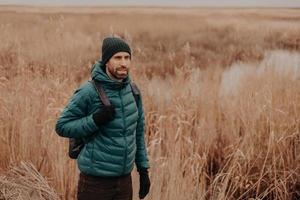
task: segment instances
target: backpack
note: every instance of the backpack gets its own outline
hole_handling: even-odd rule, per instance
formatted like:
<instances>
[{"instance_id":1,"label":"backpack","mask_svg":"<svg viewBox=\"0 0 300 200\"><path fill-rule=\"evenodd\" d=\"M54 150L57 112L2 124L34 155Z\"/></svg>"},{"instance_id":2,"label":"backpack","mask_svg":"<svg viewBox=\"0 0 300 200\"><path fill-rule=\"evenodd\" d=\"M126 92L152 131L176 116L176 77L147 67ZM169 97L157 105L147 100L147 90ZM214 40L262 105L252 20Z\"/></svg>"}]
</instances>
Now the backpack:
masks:
<instances>
[{"instance_id":1,"label":"backpack","mask_svg":"<svg viewBox=\"0 0 300 200\"><path fill-rule=\"evenodd\" d=\"M85 144L83 140L79 138L69 138L69 150L68 154L71 159L77 159L78 156L83 148ZM100 99L104 105L111 105L109 100L103 88L100 83L94 80L89 81L92 83L96 90ZM133 95L137 106L138 108L138 104L140 96L140 92L138 88L135 83L131 82L130 84Z\"/></svg>"}]
</instances>

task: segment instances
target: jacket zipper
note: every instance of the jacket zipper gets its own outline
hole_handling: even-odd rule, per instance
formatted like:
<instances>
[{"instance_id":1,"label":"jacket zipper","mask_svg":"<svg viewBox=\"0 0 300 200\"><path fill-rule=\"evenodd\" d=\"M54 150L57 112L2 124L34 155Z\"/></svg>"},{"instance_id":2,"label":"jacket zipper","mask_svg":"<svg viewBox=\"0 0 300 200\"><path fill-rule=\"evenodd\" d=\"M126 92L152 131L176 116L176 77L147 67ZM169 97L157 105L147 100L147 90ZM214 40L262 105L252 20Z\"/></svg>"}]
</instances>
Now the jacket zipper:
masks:
<instances>
[{"instance_id":1,"label":"jacket zipper","mask_svg":"<svg viewBox=\"0 0 300 200\"><path fill-rule=\"evenodd\" d=\"M124 109L123 98L121 94L121 91L119 91L120 99L121 99L122 111L123 127L124 125L123 130L123 134L122 132L125 142L125 152L124 157L123 170L122 174L124 174L126 169L127 152L127 145L126 130L126 125L125 116Z\"/></svg>"}]
</instances>

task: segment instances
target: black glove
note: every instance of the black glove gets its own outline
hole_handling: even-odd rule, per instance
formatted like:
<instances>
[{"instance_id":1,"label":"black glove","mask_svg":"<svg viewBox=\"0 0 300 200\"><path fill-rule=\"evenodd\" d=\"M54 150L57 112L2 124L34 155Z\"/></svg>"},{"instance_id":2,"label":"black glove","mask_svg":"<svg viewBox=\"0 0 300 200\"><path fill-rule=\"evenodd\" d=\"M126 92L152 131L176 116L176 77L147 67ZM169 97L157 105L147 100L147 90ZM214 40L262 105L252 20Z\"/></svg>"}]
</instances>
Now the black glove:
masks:
<instances>
[{"instance_id":1,"label":"black glove","mask_svg":"<svg viewBox=\"0 0 300 200\"><path fill-rule=\"evenodd\" d=\"M148 173L148 169L146 168L142 168L138 169L138 170L140 177L140 182L139 197L140 199L144 199L147 194L149 193L150 185L151 185Z\"/></svg>"},{"instance_id":2,"label":"black glove","mask_svg":"<svg viewBox=\"0 0 300 200\"><path fill-rule=\"evenodd\" d=\"M115 115L115 110L114 106L110 105L111 106L103 106L103 108L99 111L93 114L93 116L92 116L95 123L98 127L99 127L114 119Z\"/></svg>"}]
</instances>

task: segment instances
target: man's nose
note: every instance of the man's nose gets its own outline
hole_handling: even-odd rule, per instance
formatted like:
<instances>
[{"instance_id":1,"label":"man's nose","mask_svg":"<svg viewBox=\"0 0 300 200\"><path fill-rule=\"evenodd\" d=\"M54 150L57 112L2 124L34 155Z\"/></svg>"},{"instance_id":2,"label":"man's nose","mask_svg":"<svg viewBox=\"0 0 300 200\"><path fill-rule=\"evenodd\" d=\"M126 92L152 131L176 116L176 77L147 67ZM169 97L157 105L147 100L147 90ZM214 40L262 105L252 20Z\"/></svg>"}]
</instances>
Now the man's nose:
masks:
<instances>
[{"instance_id":1,"label":"man's nose","mask_svg":"<svg viewBox=\"0 0 300 200\"><path fill-rule=\"evenodd\" d=\"M123 66L127 66L128 63L126 58L122 58L121 61L121 65Z\"/></svg>"}]
</instances>

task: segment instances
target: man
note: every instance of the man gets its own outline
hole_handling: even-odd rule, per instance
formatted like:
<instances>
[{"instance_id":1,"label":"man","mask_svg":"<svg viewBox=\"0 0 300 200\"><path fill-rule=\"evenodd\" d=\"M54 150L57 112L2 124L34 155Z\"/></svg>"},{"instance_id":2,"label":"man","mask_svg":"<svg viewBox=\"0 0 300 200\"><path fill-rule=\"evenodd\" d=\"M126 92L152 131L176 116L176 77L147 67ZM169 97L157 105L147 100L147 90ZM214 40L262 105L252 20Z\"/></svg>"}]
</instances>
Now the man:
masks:
<instances>
[{"instance_id":1,"label":"man","mask_svg":"<svg viewBox=\"0 0 300 200\"><path fill-rule=\"evenodd\" d=\"M129 73L131 61L131 50L128 44L124 40L114 37L108 37L103 40L102 49L102 59L93 66L91 77L102 86L111 104L110 106L104 105L101 101L95 88L91 82L87 82L80 87L74 94L69 103L63 111L56 125L56 132L63 137L82 139L86 143L78 156L77 161L80 173L77 196L78 200L132 200L132 186L131 173L135 163L140 176L140 182L139 197L142 199L148 194L150 186L148 171L149 166L144 138L144 115L141 96L136 103L131 89Z\"/></svg>"}]
</instances>

